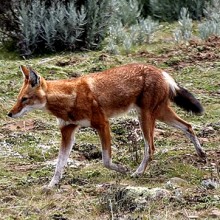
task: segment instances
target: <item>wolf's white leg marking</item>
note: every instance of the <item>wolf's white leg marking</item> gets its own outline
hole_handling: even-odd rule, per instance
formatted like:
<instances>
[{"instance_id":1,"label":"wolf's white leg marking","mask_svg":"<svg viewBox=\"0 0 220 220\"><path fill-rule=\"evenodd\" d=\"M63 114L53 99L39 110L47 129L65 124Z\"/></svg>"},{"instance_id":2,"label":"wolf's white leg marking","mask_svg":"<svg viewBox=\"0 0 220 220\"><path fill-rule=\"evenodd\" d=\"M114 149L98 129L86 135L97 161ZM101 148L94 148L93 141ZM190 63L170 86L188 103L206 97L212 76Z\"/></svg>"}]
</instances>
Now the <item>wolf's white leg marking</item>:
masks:
<instances>
[{"instance_id":1,"label":"wolf's white leg marking","mask_svg":"<svg viewBox=\"0 0 220 220\"><path fill-rule=\"evenodd\" d=\"M147 111L143 110L141 111L139 111L139 121L142 132L144 139L145 146L144 147L144 156L141 163L137 169L132 175L132 177L136 177L139 176L144 173L145 170L149 161L150 161L153 155L154 151L154 145L153 141L154 137L154 131L155 121Z\"/></svg>"},{"instance_id":2,"label":"wolf's white leg marking","mask_svg":"<svg viewBox=\"0 0 220 220\"><path fill-rule=\"evenodd\" d=\"M193 143L197 153L200 157L205 157L206 155L201 146L199 141L197 137L194 133L192 128L191 125L186 126L186 125L178 121L176 121L171 123L172 126L181 130L185 133L185 134L191 141Z\"/></svg>"},{"instance_id":3,"label":"wolf's white leg marking","mask_svg":"<svg viewBox=\"0 0 220 220\"><path fill-rule=\"evenodd\" d=\"M51 188L55 186L59 181L62 177L63 170L65 165L66 165L67 161L68 158L73 146L75 137L74 138L75 131L77 127L76 125L68 125L62 128L61 127L62 141L61 146L59 151L58 160L56 166L55 172L53 177L48 186L49 187Z\"/></svg>"},{"instance_id":4,"label":"wolf's white leg marking","mask_svg":"<svg viewBox=\"0 0 220 220\"><path fill-rule=\"evenodd\" d=\"M144 151L144 155L143 159L141 163L134 173L130 176L135 177L137 177L144 173L144 172L149 161L150 160L149 147L148 142L147 144L146 140L144 140L145 144Z\"/></svg>"},{"instance_id":5,"label":"wolf's white leg marking","mask_svg":"<svg viewBox=\"0 0 220 220\"><path fill-rule=\"evenodd\" d=\"M191 141L193 143L197 153L201 158L205 158L206 156L206 155L201 146L198 139L195 134L193 130L191 125L187 122L182 119L176 115L176 113L169 107L167 107L161 114L159 118L157 118L161 121L165 122L165 123L183 131L185 134Z\"/></svg>"},{"instance_id":6,"label":"wolf's white leg marking","mask_svg":"<svg viewBox=\"0 0 220 220\"><path fill-rule=\"evenodd\" d=\"M102 158L104 166L109 169L114 170L121 173L125 173L129 170L127 168L122 166L123 165L117 164L112 163L112 160L110 156L108 151L107 150L103 150L102 153Z\"/></svg>"}]
</instances>

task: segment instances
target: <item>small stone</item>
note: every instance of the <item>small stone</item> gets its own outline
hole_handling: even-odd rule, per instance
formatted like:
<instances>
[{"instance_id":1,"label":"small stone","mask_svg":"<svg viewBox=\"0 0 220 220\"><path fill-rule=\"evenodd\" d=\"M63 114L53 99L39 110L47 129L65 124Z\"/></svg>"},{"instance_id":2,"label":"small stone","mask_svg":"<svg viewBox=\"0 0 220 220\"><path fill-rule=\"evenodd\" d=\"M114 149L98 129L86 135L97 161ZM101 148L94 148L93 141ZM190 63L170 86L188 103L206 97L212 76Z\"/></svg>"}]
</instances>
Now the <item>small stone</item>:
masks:
<instances>
[{"instance_id":1,"label":"small stone","mask_svg":"<svg viewBox=\"0 0 220 220\"><path fill-rule=\"evenodd\" d=\"M219 218L220 216L220 210L216 208L217 209L214 209L210 212L209 217L215 218Z\"/></svg>"},{"instance_id":2,"label":"small stone","mask_svg":"<svg viewBox=\"0 0 220 220\"><path fill-rule=\"evenodd\" d=\"M180 187L184 187L188 185L188 182L187 181L182 179L178 177L174 177L172 178L165 184L165 188L168 189L175 189Z\"/></svg>"},{"instance_id":3,"label":"small stone","mask_svg":"<svg viewBox=\"0 0 220 220\"><path fill-rule=\"evenodd\" d=\"M220 196L219 195L215 195L213 196L214 200L219 201L220 201Z\"/></svg>"},{"instance_id":4,"label":"small stone","mask_svg":"<svg viewBox=\"0 0 220 220\"><path fill-rule=\"evenodd\" d=\"M201 143L205 143L209 142L209 139L207 138L200 138Z\"/></svg>"},{"instance_id":5,"label":"small stone","mask_svg":"<svg viewBox=\"0 0 220 220\"><path fill-rule=\"evenodd\" d=\"M181 201L183 198L183 194L182 190L178 188L179 189L175 189L174 192L174 198L179 201Z\"/></svg>"},{"instance_id":6,"label":"small stone","mask_svg":"<svg viewBox=\"0 0 220 220\"><path fill-rule=\"evenodd\" d=\"M207 180L203 180L201 183L201 185L207 189L216 189L220 186L219 185L216 181L209 179L205 179Z\"/></svg>"},{"instance_id":7,"label":"small stone","mask_svg":"<svg viewBox=\"0 0 220 220\"><path fill-rule=\"evenodd\" d=\"M63 191L71 192L70 191L72 190L72 186L70 185L61 185L60 189Z\"/></svg>"},{"instance_id":8,"label":"small stone","mask_svg":"<svg viewBox=\"0 0 220 220\"><path fill-rule=\"evenodd\" d=\"M198 219L200 217L197 215L191 215L186 217L188 217L188 219Z\"/></svg>"},{"instance_id":9,"label":"small stone","mask_svg":"<svg viewBox=\"0 0 220 220\"><path fill-rule=\"evenodd\" d=\"M157 199L155 200L162 198L166 198L170 196L170 192L168 190L160 188L152 188L154 189L150 189L149 192L151 196L152 199Z\"/></svg>"}]
</instances>

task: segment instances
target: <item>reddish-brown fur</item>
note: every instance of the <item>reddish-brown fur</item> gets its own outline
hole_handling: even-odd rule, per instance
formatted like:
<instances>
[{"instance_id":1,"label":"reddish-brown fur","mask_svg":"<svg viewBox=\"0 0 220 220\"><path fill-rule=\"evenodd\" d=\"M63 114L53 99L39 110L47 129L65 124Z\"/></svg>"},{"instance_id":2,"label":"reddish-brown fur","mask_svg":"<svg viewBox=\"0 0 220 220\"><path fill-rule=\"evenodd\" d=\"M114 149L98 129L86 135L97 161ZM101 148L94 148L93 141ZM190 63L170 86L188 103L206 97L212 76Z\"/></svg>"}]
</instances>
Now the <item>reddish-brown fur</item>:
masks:
<instances>
[{"instance_id":1,"label":"reddish-brown fur","mask_svg":"<svg viewBox=\"0 0 220 220\"><path fill-rule=\"evenodd\" d=\"M167 123L184 131L190 138L194 144L199 155L204 157L204 152L197 149L200 145L193 132L191 125L179 118L173 111L170 106L170 84L164 79L163 71L155 67L142 64L130 64L123 66L114 68L98 73L91 74L74 79L48 81L41 77L34 71L23 66L21 68L25 78L23 86L18 96L18 100L8 116L15 117L19 116L33 108L43 108L49 111L59 119L62 136L62 141L56 170L50 186L56 185L61 177L63 167L62 160L69 154L74 137L74 132L78 126L87 124L96 129L100 137L103 153L103 161L105 166L111 169L121 172L126 172L126 168L111 162L111 143L110 130L108 118L125 112L131 108L135 108L138 114L141 128L145 139L145 156L140 166L134 174L138 175L144 172L148 162L151 158L155 149L153 140L155 123L157 119ZM22 99L25 97L28 99L23 102Z\"/></svg>"}]
</instances>

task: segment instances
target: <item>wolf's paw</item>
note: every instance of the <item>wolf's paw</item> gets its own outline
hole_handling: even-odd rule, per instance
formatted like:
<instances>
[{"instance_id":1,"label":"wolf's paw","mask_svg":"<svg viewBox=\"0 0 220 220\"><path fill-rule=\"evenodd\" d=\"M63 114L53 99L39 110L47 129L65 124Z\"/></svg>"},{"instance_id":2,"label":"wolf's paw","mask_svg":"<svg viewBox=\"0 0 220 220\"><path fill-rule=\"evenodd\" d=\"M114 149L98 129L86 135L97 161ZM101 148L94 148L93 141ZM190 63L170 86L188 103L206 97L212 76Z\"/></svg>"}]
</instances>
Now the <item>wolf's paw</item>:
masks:
<instances>
[{"instance_id":1,"label":"wolf's paw","mask_svg":"<svg viewBox=\"0 0 220 220\"><path fill-rule=\"evenodd\" d=\"M197 151L198 156L203 159L205 160L207 157L206 153L201 149Z\"/></svg>"}]
</instances>

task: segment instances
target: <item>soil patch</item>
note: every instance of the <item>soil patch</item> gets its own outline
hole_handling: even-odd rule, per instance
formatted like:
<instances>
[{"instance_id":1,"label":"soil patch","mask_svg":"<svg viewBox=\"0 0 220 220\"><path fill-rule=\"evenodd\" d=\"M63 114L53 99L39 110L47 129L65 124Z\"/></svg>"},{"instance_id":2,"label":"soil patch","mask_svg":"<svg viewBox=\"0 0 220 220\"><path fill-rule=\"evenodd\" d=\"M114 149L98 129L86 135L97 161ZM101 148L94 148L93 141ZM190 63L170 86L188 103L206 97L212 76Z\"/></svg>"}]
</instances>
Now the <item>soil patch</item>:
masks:
<instances>
[{"instance_id":1,"label":"soil patch","mask_svg":"<svg viewBox=\"0 0 220 220\"><path fill-rule=\"evenodd\" d=\"M147 51L141 51L139 52L134 56L139 57L143 57L147 58L148 62L153 63L165 63L169 66L174 68L175 69L180 69L186 66L188 66L201 63L202 62L211 62L218 61L220 58L220 37L214 36L213 36L204 41L200 41L192 40L187 43L189 44L186 44L178 45L173 48L169 49L165 48L162 52L162 53L158 55L156 54L150 53Z\"/></svg>"}]
</instances>

